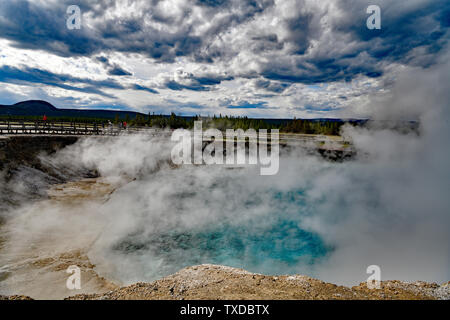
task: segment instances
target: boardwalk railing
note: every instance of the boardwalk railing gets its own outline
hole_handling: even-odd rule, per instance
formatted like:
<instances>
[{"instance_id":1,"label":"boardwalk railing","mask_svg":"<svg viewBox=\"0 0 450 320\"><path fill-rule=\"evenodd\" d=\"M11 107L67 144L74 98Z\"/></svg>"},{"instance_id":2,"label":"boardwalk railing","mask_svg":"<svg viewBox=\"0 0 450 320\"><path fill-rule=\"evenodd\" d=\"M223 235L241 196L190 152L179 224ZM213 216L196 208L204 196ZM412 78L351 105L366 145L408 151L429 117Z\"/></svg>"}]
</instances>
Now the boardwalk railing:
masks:
<instances>
[{"instance_id":1,"label":"boardwalk railing","mask_svg":"<svg viewBox=\"0 0 450 320\"><path fill-rule=\"evenodd\" d=\"M103 123L95 123L97 122L86 123L65 121L21 120L0 120L0 135L31 134L75 135L107 135L111 136L128 133L142 133L160 136L158 137L166 136L170 137L172 130L157 129L148 127L127 127L126 129L118 125ZM326 150L343 151L352 149L352 144L341 137L329 137L317 135L294 134L288 133L280 133L279 140L280 144L285 145L301 145ZM204 137L203 141L210 141Z\"/></svg>"},{"instance_id":2,"label":"boardwalk railing","mask_svg":"<svg viewBox=\"0 0 450 320\"><path fill-rule=\"evenodd\" d=\"M25 120L0 120L0 134L46 134L69 135L117 135L123 130L117 126L100 123L83 123L64 121L47 121L39 120L35 121Z\"/></svg>"}]
</instances>

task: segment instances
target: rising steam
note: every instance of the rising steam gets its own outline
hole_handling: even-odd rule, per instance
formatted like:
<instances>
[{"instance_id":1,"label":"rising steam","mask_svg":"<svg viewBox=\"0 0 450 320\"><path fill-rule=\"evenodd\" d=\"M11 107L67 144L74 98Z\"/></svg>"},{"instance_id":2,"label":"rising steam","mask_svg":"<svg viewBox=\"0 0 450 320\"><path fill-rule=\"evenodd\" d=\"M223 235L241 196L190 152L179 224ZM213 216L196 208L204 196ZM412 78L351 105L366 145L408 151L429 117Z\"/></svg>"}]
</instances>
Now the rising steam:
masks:
<instances>
[{"instance_id":1,"label":"rising steam","mask_svg":"<svg viewBox=\"0 0 450 320\"><path fill-rule=\"evenodd\" d=\"M345 134L351 137L358 153L357 159L341 163L330 162L298 150L281 154L279 174L272 176L260 176L257 166L231 170L220 166L184 166L176 168L169 163L171 146L168 140L142 135L132 135L106 139L89 138L65 149L47 160L56 165L95 168L107 182L117 187L104 201L85 201L82 206L73 206L49 201L24 205L8 214L8 251L19 253L34 244L35 250L48 252L84 248L99 274L122 284L138 281L151 281L193 264L204 263L218 263L270 274L298 273L311 275L333 283L353 284L366 280L366 267L375 263L381 267L382 279L419 280L443 282L450 279L450 238L448 230L450 223L450 180L448 139L450 135L449 89L450 65L446 63L423 71L421 78L411 77L418 70L410 70L401 75L390 96L374 99L378 104L370 106L375 118L411 117L420 120L420 134L401 134L396 131L346 128Z\"/></svg>"}]
</instances>

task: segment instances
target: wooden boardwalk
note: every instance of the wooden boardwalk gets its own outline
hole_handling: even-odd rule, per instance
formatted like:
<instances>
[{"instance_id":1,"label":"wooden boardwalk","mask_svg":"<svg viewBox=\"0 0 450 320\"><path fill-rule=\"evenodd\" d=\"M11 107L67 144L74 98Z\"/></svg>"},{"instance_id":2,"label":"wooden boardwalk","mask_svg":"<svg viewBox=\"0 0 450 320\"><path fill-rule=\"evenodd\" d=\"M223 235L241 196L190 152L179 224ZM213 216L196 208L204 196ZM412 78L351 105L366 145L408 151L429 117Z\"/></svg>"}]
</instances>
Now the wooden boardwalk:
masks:
<instances>
[{"instance_id":1,"label":"wooden boardwalk","mask_svg":"<svg viewBox=\"0 0 450 320\"><path fill-rule=\"evenodd\" d=\"M64 121L47 121L39 120L35 121L23 120L0 120L0 135L31 134L41 134L64 135L118 135L120 132L125 130L117 126L100 123L83 123Z\"/></svg>"},{"instance_id":2,"label":"wooden boardwalk","mask_svg":"<svg viewBox=\"0 0 450 320\"><path fill-rule=\"evenodd\" d=\"M166 136L170 138L172 130L159 129L147 127L128 127L125 129L117 125L93 122L87 123L64 121L50 121L38 120L34 121L26 120L0 120L0 135L39 135L43 134L56 135L96 135L115 136L123 134L140 133L162 137ZM279 142L281 145L302 146L308 146L318 150L323 149L327 151L350 151L352 148L352 144L341 137L335 136L309 135L305 134L279 133ZM214 141L204 137L202 141L209 142ZM222 141L227 141L225 136Z\"/></svg>"}]
</instances>

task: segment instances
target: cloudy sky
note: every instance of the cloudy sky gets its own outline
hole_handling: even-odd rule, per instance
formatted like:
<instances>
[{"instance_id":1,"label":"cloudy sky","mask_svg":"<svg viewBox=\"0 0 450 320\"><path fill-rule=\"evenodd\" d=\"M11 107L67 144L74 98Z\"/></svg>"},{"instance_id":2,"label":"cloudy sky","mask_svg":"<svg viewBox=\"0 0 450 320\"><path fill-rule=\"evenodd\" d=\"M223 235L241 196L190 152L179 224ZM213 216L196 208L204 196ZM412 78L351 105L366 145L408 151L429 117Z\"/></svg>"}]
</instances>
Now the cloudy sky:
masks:
<instances>
[{"instance_id":1,"label":"cloudy sky","mask_svg":"<svg viewBox=\"0 0 450 320\"><path fill-rule=\"evenodd\" d=\"M94 108L127 109L145 112L212 115L217 114L235 114L262 117L364 117L371 113L367 109L377 96L388 94L398 75L406 70L420 70L433 68L447 51L450 30L450 2L445 0L410 0L406 1L380 0L297 0L98 0L1 0L0 5L0 104L9 104L28 99L42 99L64 108ZM381 30L369 30L366 25L368 5L378 5L381 9ZM78 5L81 10L81 29L68 29L66 23L69 16L67 9L69 5Z\"/></svg>"}]
</instances>

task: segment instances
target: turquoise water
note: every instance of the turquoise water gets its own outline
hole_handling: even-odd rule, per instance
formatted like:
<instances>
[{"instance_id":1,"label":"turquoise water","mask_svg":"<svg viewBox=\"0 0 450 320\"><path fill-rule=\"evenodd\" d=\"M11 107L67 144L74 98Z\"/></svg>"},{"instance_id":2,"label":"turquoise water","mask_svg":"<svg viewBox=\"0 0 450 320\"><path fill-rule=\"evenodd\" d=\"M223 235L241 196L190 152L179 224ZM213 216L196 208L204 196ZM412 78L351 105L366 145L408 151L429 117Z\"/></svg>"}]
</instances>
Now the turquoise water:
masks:
<instances>
[{"instance_id":1,"label":"turquoise water","mask_svg":"<svg viewBox=\"0 0 450 320\"><path fill-rule=\"evenodd\" d=\"M304 273L312 275L313 266L325 259L332 248L324 243L319 236L302 228L301 224L302 218L309 214L303 198L303 192L299 190L286 192L272 192L270 204L274 209L263 215L237 222L220 220L197 228L185 229L178 227L174 230L148 235L141 231L129 235L114 245L113 250L118 253L125 255L139 256L141 262L147 259L149 263L149 268L156 268L150 262L156 260L160 262L161 270L151 270L146 278L156 278L173 273L187 266L207 263L224 265L246 269L252 272L268 274L289 274ZM249 210L258 204L248 200L245 205Z\"/></svg>"}]
</instances>

